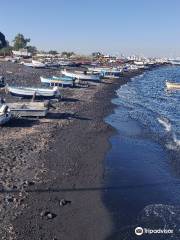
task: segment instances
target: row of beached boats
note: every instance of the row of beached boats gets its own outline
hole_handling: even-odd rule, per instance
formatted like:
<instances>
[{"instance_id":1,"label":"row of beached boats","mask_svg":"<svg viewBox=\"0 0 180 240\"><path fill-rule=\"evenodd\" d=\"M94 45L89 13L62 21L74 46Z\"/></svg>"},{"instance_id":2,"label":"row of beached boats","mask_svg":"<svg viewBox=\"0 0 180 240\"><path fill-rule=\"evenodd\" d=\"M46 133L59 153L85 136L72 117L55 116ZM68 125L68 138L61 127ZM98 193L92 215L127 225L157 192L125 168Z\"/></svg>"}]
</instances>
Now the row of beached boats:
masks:
<instances>
[{"instance_id":1,"label":"row of beached boats","mask_svg":"<svg viewBox=\"0 0 180 240\"><path fill-rule=\"evenodd\" d=\"M5 89L6 93L9 93L14 96L24 98L29 98L33 100L36 99L47 99L49 103L42 101L44 102L20 102L10 103L6 104L5 102L1 101L0 110L0 126L10 120L11 116L15 115L23 117L31 116L36 117L42 117L46 116L50 106L50 100L55 99L60 100L62 97L61 92L59 86L65 87L63 86L74 87L78 81L85 81L100 82L102 78L119 78L123 72L137 70L139 69L135 66L131 65L125 65L127 66L114 68L106 67L87 67L85 71L71 71L66 69L62 70L60 76L45 77L41 76L40 79L41 83L50 87L51 88L35 87L21 87L5 85L4 78L0 76L0 87ZM174 83L166 82L167 89L180 89L180 83ZM38 64L36 61L34 64Z\"/></svg>"},{"instance_id":2,"label":"row of beached boats","mask_svg":"<svg viewBox=\"0 0 180 240\"><path fill-rule=\"evenodd\" d=\"M48 61L43 61L33 60L30 62L26 62L22 61L21 64L28 67L37 68L42 68L57 67L63 67L72 66L76 66L76 64L72 62L68 61L60 61L56 62Z\"/></svg>"},{"instance_id":3,"label":"row of beached boats","mask_svg":"<svg viewBox=\"0 0 180 240\"><path fill-rule=\"evenodd\" d=\"M12 116L29 117L45 117L49 109L52 105L50 102L51 99L55 99L60 100L62 97L59 86L74 86L75 82L80 80L89 81L95 81L99 82L102 78L98 75L94 74L90 74L82 72L72 72L64 70L61 72L61 76L54 76L51 78L40 77L42 83L48 84L52 88L47 88L37 87L39 88L31 87L25 87L13 86L5 85L4 78L0 76L0 87L4 88L6 93L9 93L14 96L24 98L29 98L33 100L38 99L46 99L49 101L37 102L32 101L30 102L23 102L7 103L1 98L0 111L0 125L4 124L10 120Z\"/></svg>"}]
</instances>

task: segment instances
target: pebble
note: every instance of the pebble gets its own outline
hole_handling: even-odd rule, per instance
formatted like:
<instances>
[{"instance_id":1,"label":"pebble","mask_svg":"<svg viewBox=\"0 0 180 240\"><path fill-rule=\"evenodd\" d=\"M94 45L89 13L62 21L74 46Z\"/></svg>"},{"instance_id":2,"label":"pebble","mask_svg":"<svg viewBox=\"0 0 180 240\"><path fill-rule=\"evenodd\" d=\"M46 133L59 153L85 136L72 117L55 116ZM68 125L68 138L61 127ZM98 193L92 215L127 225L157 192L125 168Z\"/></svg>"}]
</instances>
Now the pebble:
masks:
<instances>
[{"instance_id":1,"label":"pebble","mask_svg":"<svg viewBox=\"0 0 180 240\"><path fill-rule=\"evenodd\" d=\"M59 203L61 205L59 206L64 206L71 203L71 201L63 199L61 199Z\"/></svg>"},{"instance_id":2,"label":"pebble","mask_svg":"<svg viewBox=\"0 0 180 240\"><path fill-rule=\"evenodd\" d=\"M40 214L41 217L46 217L48 219L52 219L56 217L57 215L48 211L42 211Z\"/></svg>"}]
</instances>

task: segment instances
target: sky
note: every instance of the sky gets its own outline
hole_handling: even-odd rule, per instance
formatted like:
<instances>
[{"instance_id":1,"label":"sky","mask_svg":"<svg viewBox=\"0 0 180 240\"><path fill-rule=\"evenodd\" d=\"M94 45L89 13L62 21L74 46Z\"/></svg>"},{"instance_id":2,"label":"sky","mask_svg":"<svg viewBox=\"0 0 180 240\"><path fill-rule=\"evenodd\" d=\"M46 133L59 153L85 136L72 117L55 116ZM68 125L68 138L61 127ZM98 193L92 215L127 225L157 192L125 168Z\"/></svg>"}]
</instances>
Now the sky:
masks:
<instances>
[{"instance_id":1,"label":"sky","mask_svg":"<svg viewBox=\"0 0 180 240\"><path fill-rule=\"evenodd\" d=\"M26 37L31 39L31 45L35 45L40 50L72 51L82 54L88 54L98 51L109 54L122 54L129 55L134 54L146 56L168 56L166 57L180 56L180 0L88 0L6 0L0 2L0 31L5 35L10 44L17 33L22 33Z\"/></svg>"}]
</instances>

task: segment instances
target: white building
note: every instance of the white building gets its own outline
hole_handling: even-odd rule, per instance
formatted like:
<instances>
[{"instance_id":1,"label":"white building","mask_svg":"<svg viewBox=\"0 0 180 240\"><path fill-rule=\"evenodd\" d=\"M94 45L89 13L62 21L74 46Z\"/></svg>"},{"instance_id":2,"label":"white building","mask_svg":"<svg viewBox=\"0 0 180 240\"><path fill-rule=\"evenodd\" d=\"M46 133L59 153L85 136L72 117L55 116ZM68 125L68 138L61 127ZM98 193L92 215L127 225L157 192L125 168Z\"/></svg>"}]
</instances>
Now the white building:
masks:
<instances>
[{"instance_id":1,"label":"white building","mask_svg":"<svg viewBox=\"0 0 180 240\"><path fill-rule=\"evenodd\" d=\"M14 51L14 49L12 52L14 57L30 57L33 55L29 52L28 51L27 49L19 49L18 51Z\"/></svg>"}]
</instances>

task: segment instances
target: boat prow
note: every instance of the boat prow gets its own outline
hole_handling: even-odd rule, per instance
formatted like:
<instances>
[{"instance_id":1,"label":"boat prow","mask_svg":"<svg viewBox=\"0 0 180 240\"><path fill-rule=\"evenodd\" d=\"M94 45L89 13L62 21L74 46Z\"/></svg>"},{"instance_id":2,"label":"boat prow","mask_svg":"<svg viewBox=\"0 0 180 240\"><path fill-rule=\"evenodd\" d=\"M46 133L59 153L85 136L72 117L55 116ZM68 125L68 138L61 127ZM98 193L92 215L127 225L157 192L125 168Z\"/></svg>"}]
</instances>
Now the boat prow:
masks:
<instances>
[{"instance_id":1,"label":"boat prow","mask_svg":"<svg viewBox=\"0 0 180 240\"><path fill-rule=\"evenodd\" d=\"M3 125L8 122L11 118L11 112L9 108L6 104L2 104L4 105L1 105L0 110L0 125Z\"/></svg>"},{"instance_id":2,"label":"boat prow","mask_svg":"<svg viewBox=\"0 0 180 240\"><path fill-rule=\"evenodd\" d=\"M166 86L168 90L174 90L172 89L176 90L180 90L180 83L174 83L166 81Z\"/></svg>"}]
</instances>

